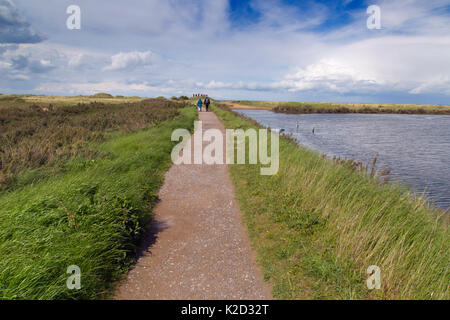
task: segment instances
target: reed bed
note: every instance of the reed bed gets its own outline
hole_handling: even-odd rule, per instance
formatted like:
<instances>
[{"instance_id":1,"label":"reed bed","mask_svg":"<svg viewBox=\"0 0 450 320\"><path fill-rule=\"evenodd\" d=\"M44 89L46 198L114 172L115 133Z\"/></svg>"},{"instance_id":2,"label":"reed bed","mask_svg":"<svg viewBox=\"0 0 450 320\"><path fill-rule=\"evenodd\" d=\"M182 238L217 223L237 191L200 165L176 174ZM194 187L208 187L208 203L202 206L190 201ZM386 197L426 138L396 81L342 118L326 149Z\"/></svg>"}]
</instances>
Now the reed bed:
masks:
<instances>
[{"instance_id":1,"label":"reed bed","mask_svg":"<svg viewBox=\"0 0 450 320\"><path fill-rule=\"evenodd\" d=\"M397 106L391 107L381 106L375 107L361 106L357 107L337 106L322 104L303 104L295 106L285 104L280 104L272 110L277 113L298 114L307 114L316 113L323 114L338 113L347 114L351 113L366 114L420 114L443 115L450 115L450 108L431 107L427 108L415 107L403 107Z\"/></svg>"},{"instance_id":2,"label":"reed bed","mask_svg":"<svg viewBox=\"0 0 450 320\"><path fill-rule=\"evenodd\" d=\"M243 105L267 109L275 112L293 114L326 113L351 113L374 114L436 114L445 115L450 114L450 106L446 105L426 105L404 104L373 104L351 103L339 103L317 102L289 102L267 101L253 101L241 100L232 102Z\"/></svg>"}]
</instances>

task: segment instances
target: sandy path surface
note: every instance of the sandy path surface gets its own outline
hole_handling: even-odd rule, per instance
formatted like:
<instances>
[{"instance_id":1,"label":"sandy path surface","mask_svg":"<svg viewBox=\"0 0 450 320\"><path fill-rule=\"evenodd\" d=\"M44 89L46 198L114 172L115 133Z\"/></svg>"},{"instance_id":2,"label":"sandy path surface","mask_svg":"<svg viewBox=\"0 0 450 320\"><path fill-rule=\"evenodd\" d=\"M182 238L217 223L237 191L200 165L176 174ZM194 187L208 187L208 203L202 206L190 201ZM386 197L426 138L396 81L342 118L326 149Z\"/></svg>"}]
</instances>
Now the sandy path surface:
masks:
<instances>
[{"instance_id":1,"label":"sandy path surface","mask_svg":"<svg viewBox=\"0 0 450 320\"><path fill-rule=\"evenodd\" d=\"M174 165L167 173L164 184L159 195L161 199L154 211L155 219L136 265L129 273L126 280L117 290L115 299L271 299L270 288L263 280L262 272L255 262L255 256L250 246L246 229L241 219L241 213L237 202L234 197L233 187L226 165L183 165ZM203 129L216 128L224 132L224 127L213 112L202 112L199 119L203 121Z\"/></svg>"}]
</instances>

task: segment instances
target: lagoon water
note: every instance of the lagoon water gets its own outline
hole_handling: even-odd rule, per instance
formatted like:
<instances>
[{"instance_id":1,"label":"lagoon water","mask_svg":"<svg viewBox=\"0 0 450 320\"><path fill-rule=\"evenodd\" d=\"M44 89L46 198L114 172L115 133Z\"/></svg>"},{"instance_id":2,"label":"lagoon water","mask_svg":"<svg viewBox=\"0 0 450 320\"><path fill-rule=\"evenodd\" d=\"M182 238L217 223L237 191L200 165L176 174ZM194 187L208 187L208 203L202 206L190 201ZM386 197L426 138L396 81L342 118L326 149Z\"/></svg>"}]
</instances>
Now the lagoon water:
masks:
<instances>
[{"instance_id":1,"label":"lagoon water","mask_svg":"<svg viewBox=\"0 0 450 320\"><path fill-rule=\"evenodd\" d=\"M450 208L450 116L434 115L363 114L311 114L297 115L276 113L264 110L235 110L238 112L257 121L262 125L274 128L282 128L293 136L300 144L325 154L330 157L337 156L361 160L365 163L371 163L378 152L377 169L388 167L392 170L390 176L391 180L400 181L420 193L424 192L428 198L437 206L446 209ZM315 134L311 133L314 127Z\"/></svg>"}]
</instances>

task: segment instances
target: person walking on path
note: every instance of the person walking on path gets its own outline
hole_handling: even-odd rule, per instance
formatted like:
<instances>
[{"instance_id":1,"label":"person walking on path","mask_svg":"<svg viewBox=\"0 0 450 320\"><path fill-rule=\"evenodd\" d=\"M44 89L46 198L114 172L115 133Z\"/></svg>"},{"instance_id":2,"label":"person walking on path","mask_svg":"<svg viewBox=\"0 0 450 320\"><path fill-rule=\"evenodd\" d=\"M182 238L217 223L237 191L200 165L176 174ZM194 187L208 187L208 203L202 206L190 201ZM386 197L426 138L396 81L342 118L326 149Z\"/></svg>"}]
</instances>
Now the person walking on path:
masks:
<instances>
[{"instance_id":1,"label":"person walking on path","mask_svg":"<svg viewBox=\"0 0 450 320\"><path fill-rule=\"evenodd\" d=\"M197 103L197 106L200 113L202 110L202 105L203 103L201 99L199 99Z\"/></svg>"},{"instance_id":2,"label":"person walking on path","mask_svg":"<svg viewBox=\"0 0 450 320\"><path fill-rule=\"evenodd\" d=\"M206 112L210 111L209 110L210 101L209 97L206 97L204 101L205 109L206 107Z\"/></svg>"}]
</instances>

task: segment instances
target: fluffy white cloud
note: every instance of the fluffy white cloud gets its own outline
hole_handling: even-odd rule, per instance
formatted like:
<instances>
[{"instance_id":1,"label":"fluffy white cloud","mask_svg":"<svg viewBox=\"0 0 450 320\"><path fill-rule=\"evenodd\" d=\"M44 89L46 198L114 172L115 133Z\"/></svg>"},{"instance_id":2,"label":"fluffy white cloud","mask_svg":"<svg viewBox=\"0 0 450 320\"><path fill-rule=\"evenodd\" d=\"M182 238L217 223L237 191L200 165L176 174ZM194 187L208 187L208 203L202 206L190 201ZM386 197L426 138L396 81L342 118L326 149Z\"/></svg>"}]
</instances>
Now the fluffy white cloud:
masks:
<instances>
[{"instance_id":1,"label":"fluffy white cloud","mask_svg":"<svg viewBox=\"0 0 450 320\"><path fill-rule=\"evenodd\" d=\"M298 68L296 72L292 74L288 74L284 80L278 83L283 87L292 92L316 89L325 89L342 93L365 88L374 84L382 84L382 81L378 79L368 70L359 70L350 64L343 63L337 60L331 58L329 59L324 59L316 63L309 65L305 69Z\"/></svg>"},{"instance_id":2,"label":"fluffy white cloud","mask_svg":"<svg viewBox=\"0 0 450 320\"><path fill-rule=\"evenodd\" d=\"M131 70L138 67L149 65L151 64L152 60L153 53L151 51L141 52L136 51L132 52L128 52L124 53L122 52L111 57L111 64L102 70L108 71L121 70Z\"/></svg>"}]
</instances>

